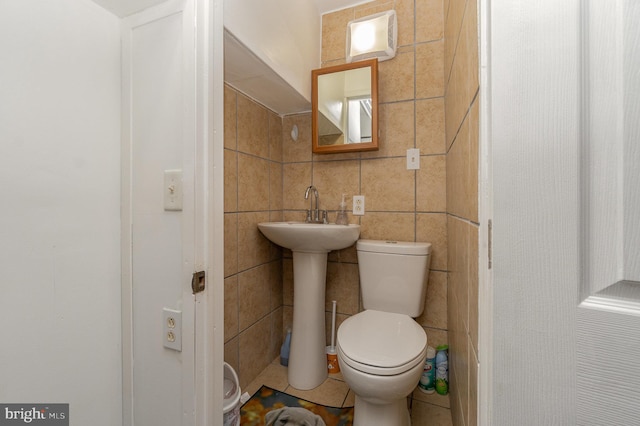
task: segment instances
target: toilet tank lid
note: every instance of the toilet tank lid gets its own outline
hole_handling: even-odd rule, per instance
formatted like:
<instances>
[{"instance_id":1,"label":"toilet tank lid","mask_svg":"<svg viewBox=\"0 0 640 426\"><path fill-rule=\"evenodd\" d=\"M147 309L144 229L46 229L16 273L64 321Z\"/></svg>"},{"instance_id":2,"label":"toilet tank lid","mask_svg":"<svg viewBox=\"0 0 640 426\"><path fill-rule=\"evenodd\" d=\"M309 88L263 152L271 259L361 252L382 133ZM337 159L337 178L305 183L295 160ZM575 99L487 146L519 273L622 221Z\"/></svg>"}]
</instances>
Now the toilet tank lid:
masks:
<instances>
[{"instance_id":1,"label":"toilet tank lid","mask_svg":"<svg viewBox=\"0 0 640 426\"><path fill-rule=\"evenodd\" d=\"M371 240L361 239L357 241L356 249L359 251L394 254L415 255L429 255L431 251L431 244L423 242L407 242L388 240Z\"/></svg>"}]
</instances>

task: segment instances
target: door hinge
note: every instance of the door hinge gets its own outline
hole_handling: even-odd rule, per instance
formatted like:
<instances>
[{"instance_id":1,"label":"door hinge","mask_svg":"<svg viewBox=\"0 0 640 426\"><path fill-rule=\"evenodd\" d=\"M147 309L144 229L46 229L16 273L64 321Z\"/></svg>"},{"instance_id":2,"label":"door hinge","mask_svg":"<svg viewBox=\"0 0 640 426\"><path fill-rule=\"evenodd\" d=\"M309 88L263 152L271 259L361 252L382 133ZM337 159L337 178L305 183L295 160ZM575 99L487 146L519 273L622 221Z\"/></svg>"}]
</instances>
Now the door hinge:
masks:
<instances>
[{"instance_id":1,"label":"door hinge","mask_svg":"<svg viewBox=\"0 0 640 426\"><path fill-rule=\"evenodd\" d=\"M492 220L488 219L488 234L487 238L488 250L488 269L492 269Z\"/></svg>"},{"instance_id":2,"label":"door hinge","mask_svg":"<svg viewBox=\"0 0 640 426\"><path fill-rule=\"evenodd\" d=\"M205 271L199 271L194 273L193 272L192 283L192 288L193 294L195 294L204 291L205 287Z\"/></svg>"}]
</instances>

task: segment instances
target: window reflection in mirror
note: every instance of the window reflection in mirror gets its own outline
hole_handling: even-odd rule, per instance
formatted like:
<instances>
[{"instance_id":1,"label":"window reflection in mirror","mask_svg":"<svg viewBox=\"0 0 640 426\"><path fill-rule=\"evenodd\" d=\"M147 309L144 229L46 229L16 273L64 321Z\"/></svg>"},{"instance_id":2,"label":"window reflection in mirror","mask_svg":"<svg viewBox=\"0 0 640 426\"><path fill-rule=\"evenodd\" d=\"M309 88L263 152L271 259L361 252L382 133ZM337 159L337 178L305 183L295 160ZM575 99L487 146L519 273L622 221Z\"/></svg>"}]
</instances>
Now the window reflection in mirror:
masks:
<instances>
[{"instance_id":1,"label":"window reflection in mirror","mask_svg":"<svg viewBox=\"0 0 640 426\"><path fill-rule=\"evenodd\" d=\"M313 153L330 153L377 150L378 146L377 128L378 124L377 115L378 101L377 86L377 59L363 61L324 68L312 71L312 113Z\"/></svg>"}]
</instances>

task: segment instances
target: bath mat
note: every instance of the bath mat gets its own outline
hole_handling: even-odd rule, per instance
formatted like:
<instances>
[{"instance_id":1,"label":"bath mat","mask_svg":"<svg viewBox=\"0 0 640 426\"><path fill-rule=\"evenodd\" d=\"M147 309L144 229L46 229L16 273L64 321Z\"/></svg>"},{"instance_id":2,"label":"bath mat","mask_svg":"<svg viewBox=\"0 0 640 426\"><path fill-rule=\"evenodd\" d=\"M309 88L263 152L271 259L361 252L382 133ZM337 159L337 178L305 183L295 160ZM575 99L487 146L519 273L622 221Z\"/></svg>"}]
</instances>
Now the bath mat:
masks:
<instances>
[{"instance_id":1,"label":"bath mat","mask_svg":"<svg viewBox=\"0 0 640 426\"><path fill-rule=\"evenodd\" d=\"M252 426L261 426L265 425L265 415L270 411L285 407L302 407L321 417L327 426L351 426L353 419L353 407L345 407L341 408L325 406L307 401L263 385L241 408L241 425Z\"/></svg>"}]
</instances>

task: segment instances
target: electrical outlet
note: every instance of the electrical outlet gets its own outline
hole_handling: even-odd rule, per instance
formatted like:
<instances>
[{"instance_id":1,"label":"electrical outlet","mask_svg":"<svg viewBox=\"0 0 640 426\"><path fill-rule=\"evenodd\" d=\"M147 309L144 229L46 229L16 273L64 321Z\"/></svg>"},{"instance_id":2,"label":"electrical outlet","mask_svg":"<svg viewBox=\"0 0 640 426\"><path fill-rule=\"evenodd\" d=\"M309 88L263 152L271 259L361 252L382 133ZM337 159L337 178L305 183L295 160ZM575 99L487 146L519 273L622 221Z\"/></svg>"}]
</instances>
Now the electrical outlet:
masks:
<instances>
[{"instance_id":1,"label":"electrical outlet","mask_svg":"<svg viewBox=\"0 0 640 426\"><path fill-rule=\"evenodd\" d=\"M364 195L355 195L357 196L353 196L353 215L360 216L361 216L365 214L365 199Z\"/></svg>"},{"instance_id":2,"label":"electrical outlet","mask_svg":"<svg viewBox=\"0 0 640 426\"><path fill-rule=\"evenodd\" d=\"M182 313L183 312L166 308L163 308L163 337L164 347L181 352L182 334Z\"/></svg>"}]
</instances>

